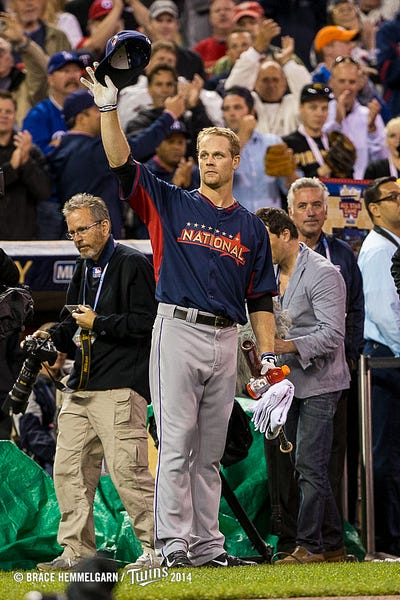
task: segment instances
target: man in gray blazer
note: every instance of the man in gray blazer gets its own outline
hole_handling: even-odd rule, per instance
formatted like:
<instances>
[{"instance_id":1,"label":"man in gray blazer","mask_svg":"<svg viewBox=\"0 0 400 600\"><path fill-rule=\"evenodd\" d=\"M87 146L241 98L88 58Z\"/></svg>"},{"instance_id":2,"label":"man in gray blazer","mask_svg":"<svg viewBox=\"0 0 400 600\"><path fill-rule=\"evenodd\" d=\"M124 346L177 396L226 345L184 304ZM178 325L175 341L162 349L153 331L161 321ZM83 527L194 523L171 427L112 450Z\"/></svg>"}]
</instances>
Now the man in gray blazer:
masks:
<instances>
[{"instance_id":1,"label":"man in gray blazer","mask_svg":"<svg viewBox=\"0 0 400 600\"><path fill-rule=\"evenodd\" d=\"M298 241L297 228L284 210L273 208L265 208L255 212L264 222L269 234L283 314L290 319L290 326L285 339L275 339L275 353L280 356L281 363L289 365L291 372L288 377L295 385L295 396L289 411L285 428L288 438L294 442L294 464L296 471L299 494L299 506L295 530L297 535L288 554L273 564L294 564L325 561L325 553L335 552L343 547L343 526L329 481L328 470L332 444L334 414L342 391L348 387L350 378L345 356L344 342L346 305L346 290L343 278L335 266L329 261ZM278 459L279 486L280 502L284 507L283 514L296 521L296 515L284 509L292 505L290 495L297 492L293 479L293 468L290 456L281 454ZM293 529L283 522L282 532Z\"/></svg>"}]
</instances>

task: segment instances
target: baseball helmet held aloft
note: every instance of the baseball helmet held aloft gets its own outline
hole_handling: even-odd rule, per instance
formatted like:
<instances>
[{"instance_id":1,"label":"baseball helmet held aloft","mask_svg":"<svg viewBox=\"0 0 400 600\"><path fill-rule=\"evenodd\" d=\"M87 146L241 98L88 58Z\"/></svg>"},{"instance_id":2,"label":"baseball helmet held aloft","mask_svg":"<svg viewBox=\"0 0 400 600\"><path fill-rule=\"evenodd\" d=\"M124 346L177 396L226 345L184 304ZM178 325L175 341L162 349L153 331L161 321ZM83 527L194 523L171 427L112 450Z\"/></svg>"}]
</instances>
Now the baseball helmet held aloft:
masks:
<instances>
[{"instance_id":1,"label":"baseball helmet held aloft","mask_svg":"<svg viewBox=\"0 0 400 600\"><path fill-rule=\"evenodd\" d=\"M145 35L137 31L131 30L124 30L119 32L109 39L106 45L105 57L98 65L95 72L96 78L102 85L105 85L105 76L108 75L116 87L120 89L128 85L141 73L148 63L151 55L151 42Z\"/></svg>"}]
</instances>

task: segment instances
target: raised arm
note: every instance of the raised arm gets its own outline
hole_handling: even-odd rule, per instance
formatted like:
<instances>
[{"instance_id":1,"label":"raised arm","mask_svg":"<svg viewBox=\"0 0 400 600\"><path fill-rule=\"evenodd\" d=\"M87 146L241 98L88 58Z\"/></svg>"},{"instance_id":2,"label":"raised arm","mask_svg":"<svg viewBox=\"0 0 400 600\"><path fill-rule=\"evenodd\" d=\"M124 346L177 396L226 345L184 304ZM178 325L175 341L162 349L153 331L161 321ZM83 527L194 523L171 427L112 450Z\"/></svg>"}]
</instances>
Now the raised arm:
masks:
<instances>
[{"instance_id":1,"label":"raised arm","mask_svg":"<svg viewBox=\"0 0 400 600\"><path fill-rule=\"evenodd\" d=\"M137 22L143 29L146 34L147 35L151 34L151 21L149 17L149 9L139 0L127 0L127 3L130 7L132 11L134 17Z\"/></svg>"},{"instance_id":2,"label":"raised arm","mask_svg":"<svg viewBox=\"0 0 400 600\"><path fill-rule=\"evenodd\" d=\"M121 166L126 163L131 152L129 145L120 125L118 114L116 110L108 112L101 113L101 135L104 148L110 167L113 168Z\"/></svg>"},{"instance_id":3,"label":"raised arm","mask_svg":"<svg viewBox=\"0 0 400 600\"><path fill-rule=\"evenodd\" d=\"M85 38L82 44L82 47L91 52L102 53L109 38L120 28L119 24L121 20L124 7L124 4L122 0L114 0L112 3L112 7L110 11L103 19L99 21L96 28L89 37Z\"/></svg>"},{"instance_id":4,"label":"raised arm","mask_svg":"<svg viewBox=\"0 0 400 600\"><path fill-rule=\"evenodd\" d=\"M114 168L124 165L127 161L131 151L125 135L121 127L117 110L117 100L118 90L109 77L105 75L105 80L106 86L101 85L97 80L95 76L95 72L91 67L87 67L86 70L90 80L83 77L81 79L81 83L86 86L93 95L96 104L99 108L101 115L101 135L104 148L110 167Z\"/></svg>"}]
</instances>

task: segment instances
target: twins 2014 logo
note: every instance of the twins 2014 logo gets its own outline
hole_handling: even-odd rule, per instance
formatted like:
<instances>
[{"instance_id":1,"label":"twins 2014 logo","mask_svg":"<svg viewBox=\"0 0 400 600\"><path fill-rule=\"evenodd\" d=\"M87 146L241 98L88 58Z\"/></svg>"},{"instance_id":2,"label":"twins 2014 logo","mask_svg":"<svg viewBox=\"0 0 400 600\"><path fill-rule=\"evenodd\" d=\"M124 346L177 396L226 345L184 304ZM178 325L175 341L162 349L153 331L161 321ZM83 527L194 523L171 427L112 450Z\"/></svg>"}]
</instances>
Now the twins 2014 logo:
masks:
<instances>
[{"instance_id":1,"label":"twins 2014 logo","mask_svg":"<svg viewBox=\"0 0 400 600\"><path fill-rule=\"evenodd\" d=\"M170 570L166 567L157 567L146 569L137 570L135 569L128 569L124 572L122 580L129 576L131 585L138 585L143 587L156 582L166 580L172 583L192 583L192 575L190 571L186 570Z\"/></svg>"}]
</instances>

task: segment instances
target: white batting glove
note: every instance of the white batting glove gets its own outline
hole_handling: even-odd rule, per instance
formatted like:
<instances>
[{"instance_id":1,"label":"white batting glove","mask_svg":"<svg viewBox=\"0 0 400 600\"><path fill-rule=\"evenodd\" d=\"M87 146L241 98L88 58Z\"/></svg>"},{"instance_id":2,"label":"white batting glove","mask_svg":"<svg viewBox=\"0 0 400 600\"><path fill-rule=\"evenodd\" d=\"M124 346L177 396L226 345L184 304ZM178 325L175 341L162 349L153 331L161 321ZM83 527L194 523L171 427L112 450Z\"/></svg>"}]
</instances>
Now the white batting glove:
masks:
<instances>
[{"instance_id":1,"label":"white batting glove","mask_svg":"<svg viewBox=\"0 0 400 600\"><path fill-rule=\"evenodd\" d=\"M109 76L105 75L105 80L106 86L104 86L95 78L95 70L91 67L86 67L86 71L89 76L91 81L84 77L81 77L80 82L86 87L87 87L92 94L95 102L101 112L105 112L115 110L117 109L117 104L118 88L114 85ZM95 68L98 63L94 63Z\"/></svg>"},{"instance_id":2,"label":"white batting glove","mask_svg":"<svg viewBox=\"0 0 400 600\"><path fill-rule=\"evenodd\" d=\"M265 375L270 369L278 368L277 367L276 357L274 353L270 352L265 352L267 353L263 353L260 357L262 365L261 371L261 375Z\"/></svg>"},{"instance_id":3,"label":"white batting glove","mask_svg":"<svg viewBox=\"0 0 400 600\"><path fill-rule=\"evenodd\" d=\"M286 422L287 414L291 405L294 395L294 387L293 383L286 379L273 385L261 396L262 397L249 408L254 413L252 419L255 430L265 434L268 439L273 439L277 437L281 428Z\"/></svg>"}]
</instances>

